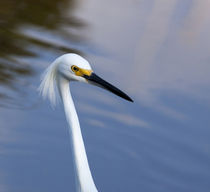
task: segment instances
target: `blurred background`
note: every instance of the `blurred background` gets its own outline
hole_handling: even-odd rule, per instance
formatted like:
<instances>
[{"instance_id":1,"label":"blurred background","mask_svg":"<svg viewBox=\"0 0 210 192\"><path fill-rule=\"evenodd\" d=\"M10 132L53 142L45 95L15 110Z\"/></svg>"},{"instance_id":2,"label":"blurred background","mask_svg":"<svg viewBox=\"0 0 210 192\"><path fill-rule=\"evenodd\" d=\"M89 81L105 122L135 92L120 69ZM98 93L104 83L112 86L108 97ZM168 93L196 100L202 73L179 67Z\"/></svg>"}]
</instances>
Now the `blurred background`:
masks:
<instances>
[{"instance_id":1,"label":"blurred background","mask_svg":"<svg viewBox=\"0 0 210 192\"><path fill-rule=\"evenodd\" d=\"M60 105L53 110L48 102L42 100L37 91L40 81L41 72L57 57L65 53L71 52L78 53L87 58L96 73L126 92L133 99L134 103L127 102L99 88L78 83L72 83L71 87L75 103L80 120L90 165L95 182L100 192L136 192L140 191L149 192L210 192L210 85L210 0L109 0L105 1L87 0L0 0L0 192L52 192L75 191L74 171L73 167L67 127L63 110Z\"/></svg>"}]
</instances>

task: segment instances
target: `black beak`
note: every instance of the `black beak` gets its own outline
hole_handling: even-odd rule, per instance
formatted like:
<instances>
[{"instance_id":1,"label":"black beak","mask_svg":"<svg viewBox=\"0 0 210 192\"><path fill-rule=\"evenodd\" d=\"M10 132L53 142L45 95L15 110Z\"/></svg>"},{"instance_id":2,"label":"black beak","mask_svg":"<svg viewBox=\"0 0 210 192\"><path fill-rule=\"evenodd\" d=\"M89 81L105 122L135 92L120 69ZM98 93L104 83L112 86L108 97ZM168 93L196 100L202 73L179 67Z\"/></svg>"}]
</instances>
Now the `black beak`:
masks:
<instances>
[{"instance_id":1,"label":"black beak","mask_svg":"<svg viewBox=\"0 0 210 192\"><path fill-rule=\"evenodd\" d=\"M86 79L91 83L98 86L110 91L111 92L131 102L133 102L133 100L126 94L117 88L101 78L94 73L92 72L90 76L86 75L82 76Z\"/></svg>"}]
</instances>

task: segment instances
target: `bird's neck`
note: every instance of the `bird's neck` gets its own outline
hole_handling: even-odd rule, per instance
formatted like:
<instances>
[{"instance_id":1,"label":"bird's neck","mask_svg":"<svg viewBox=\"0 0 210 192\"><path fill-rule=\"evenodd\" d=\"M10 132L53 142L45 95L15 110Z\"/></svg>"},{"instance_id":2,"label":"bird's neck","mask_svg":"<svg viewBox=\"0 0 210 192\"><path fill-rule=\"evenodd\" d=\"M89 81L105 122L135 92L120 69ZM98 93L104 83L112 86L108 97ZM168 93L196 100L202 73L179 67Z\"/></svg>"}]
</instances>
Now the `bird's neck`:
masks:
<instances>
[{"instance_id":1,"label":"bird's neck","mask_svg":"<svg viewBox=\"0 0 210 192\"><path fill-rule=\"evenodd\" d=\"M58 84L59 89L60 93L63 103L64 109L69 127L70 140L71 140L73 155L75 167L77 184L77 191L80 192L97 192L90 170L88 163L87 157L83 140L82 136L79 122L78 118L72 97L70 92L69 83L67 80L63 79L59 79Z\"/></svg>"}]
</instances>

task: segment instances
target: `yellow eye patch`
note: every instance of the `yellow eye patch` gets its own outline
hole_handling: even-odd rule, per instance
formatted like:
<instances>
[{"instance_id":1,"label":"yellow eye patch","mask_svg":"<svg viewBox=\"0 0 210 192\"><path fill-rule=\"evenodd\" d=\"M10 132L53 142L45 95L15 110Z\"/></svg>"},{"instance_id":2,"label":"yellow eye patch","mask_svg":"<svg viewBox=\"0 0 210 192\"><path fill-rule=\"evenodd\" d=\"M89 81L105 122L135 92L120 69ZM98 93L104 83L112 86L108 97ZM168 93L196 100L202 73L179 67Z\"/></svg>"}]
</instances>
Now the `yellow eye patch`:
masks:
<instances>
[{"instance_id":1,"label":"yellow eye patch","mask_svg":"<svg viewBox=\"0 0 210 192\"><path fill-rule=\"evenodd\" d=\"M91 70L83 69L78 67L74 65L71 67L71 70L76 74L74 75L81 76L85 76L83 75L90 76L91 75L93 71Z\"/></svg>"}]
</instances>

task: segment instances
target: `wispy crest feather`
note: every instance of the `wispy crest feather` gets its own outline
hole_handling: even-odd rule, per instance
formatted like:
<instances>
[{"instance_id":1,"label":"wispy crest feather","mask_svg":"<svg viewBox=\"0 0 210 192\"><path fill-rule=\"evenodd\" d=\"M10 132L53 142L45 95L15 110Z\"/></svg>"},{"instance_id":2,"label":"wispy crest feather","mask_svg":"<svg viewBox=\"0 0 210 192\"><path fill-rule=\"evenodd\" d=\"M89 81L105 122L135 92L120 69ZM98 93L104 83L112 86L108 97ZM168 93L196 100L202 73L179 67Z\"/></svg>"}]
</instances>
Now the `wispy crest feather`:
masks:
<instances>
[{"instance_id":1,"label":"wispy crest feather","mask_svg":"<svg viewBox=\"0 0 210 192\"><path fill-rule=\"evenodd\" d=\"M41 78L41 83L38 89L40 93L43 97L44 99L48 98L50 101L53 107L56 105L59 99L59 96L57 84L57 73L58 61L56 60L46 69Z\"/></svg>"}]
</instances>

